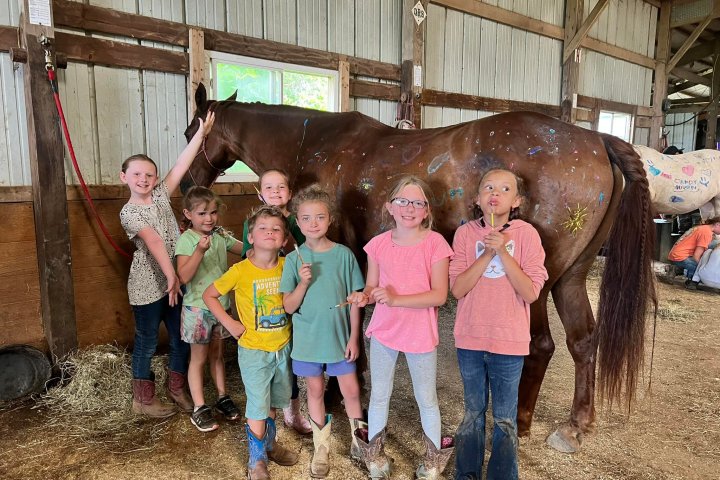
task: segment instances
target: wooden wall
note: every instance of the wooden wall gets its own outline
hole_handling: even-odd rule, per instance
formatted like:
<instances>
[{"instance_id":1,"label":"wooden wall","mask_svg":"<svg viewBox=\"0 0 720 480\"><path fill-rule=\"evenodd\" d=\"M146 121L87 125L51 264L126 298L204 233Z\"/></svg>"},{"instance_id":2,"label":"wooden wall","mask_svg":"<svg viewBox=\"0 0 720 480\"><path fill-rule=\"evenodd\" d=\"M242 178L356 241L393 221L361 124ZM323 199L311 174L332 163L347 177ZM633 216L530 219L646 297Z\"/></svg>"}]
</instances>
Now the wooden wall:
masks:
<instances>
[{"instance_id":1,"label":"wooden wall","mask_svg":"<svg viewBox=\"0 0 720 480\"><path fill-rule=\"evenodd\" d=\"M130 262L113 250L95 223L86 204L75 187L68 187L68 204L76 314L79 346L117 342L124 346L133 343L133 319L127 296L126 283ZM6 220L6 230L0 241L0 345L27 344L47 351L40 315L40 300L31 193L27 187L0 188L0 207ZM214 187L227 207L221 214L220 223L239 237L242 233L242 224L249 210L259 203L251 185L233 184ZM129 252L132 247L119 223L119 211L128 199L125 186L92 187L92 194L98 211L115 241ZM172 199L177 218L181 218L180 197L176 196ZM230 264L239 259L231 255Z\"/></svg>"}]
</instances>

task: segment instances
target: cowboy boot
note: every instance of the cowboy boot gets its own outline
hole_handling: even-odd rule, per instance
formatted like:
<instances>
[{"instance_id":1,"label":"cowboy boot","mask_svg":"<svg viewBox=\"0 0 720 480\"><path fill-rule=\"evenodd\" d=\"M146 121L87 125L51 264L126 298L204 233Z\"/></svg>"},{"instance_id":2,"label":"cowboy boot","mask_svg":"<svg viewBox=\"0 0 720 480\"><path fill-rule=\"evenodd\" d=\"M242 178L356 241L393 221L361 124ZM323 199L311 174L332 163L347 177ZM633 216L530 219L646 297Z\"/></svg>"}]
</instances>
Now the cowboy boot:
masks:
<instances>
[{"instance_id":1,"label":"cowboy boot","mask_svg":"<svg viewBox=\"0 0 720 480\"><path fill-rule=\"evenodd\" d=\"M386 430L384 429L366 443L364 439L356 435L356 439L362 455L362 458L369 473L370 479L389 479L392 468L392 460L384 454L384 446L386 434Z\"/></svg>"},{"instance_id":2,"label":"cowboy boot","mask_svg":"<svg viewBox=\"0 0 720 480\"><path fill-rule=\"evenodd\" d=\"M330 439L332 419L332 415L327 414L325 418L325 424L321 429L311 418L311 422L313 433L313 438L314 450L310 467L310 476L313 478L326 478L329 472L330 467L329 463L330 445Z\"/></svg>"},{"instance_id":3,"label":"cowboy boot","mask_svg":"<svg viewBox=\"0 0 720 480\"><path fill-rule=\"evenodd\" d=\"M168 397L175 403L176 403L180 410L186 413L192 413L194 404L186 390L187 379L186 375L175 371L169 370L168 372L167 393Z\"/></svg>"},{"instance_id":4,"label":"cowboy boot","mask_svg":"<svg viewBox=\"0 0 720 480\"><path fill-rule=\"evenodd\" d=\"M140 414L156 418L165 418L177 413L175 406L167 404L161 403L159 399L155 396L155 385L152 380L134 379L132 381L133 394L132 411L136 414Z\"/></svg>"},{"instance_id":5,"label":"cowboy boot","mask_svg":"<svg viewBox=\"0 0 720 480\"><path fill-rule=\"evenodd\" d=\"M441 447L439 450L430 439L423 433L424 442L426 446L426 451L425 458L416 471L416 479L431 480L443 479L442 474L454 450L454 441L453 437L443 437L441 440Z\"/></svg>"},{"instance_id":6,"label":"cowboy boot","mask_svg":"<svg viewBox=\"0 0 720 480\"><path fill-rule=\"evenodd\" d=\"M290 400L290 405L283 409L284 422L287 427L292 428L297 432L303 435L309 434L313 431L309 421L303 416L300 410L300 402L298 398Z\"/></svg>"},{"instance_id":7,"label":"cowboy boot","mask_svg":"<svg viewBox=\"0 0 720 480\"><path fill-rule=\"evenodd\" d=\"M262 480L271 479L267 469L268 457L265 446L265 444L267 437L267 430L265 435L262 439L258 439L252 432L249 425L245 424L248 441L248 451L249 457L247 478L251 480Z\"/></svg>"},{"instance_id":8,"label":"cowboy boot","mask_svg":"<svg viewBox=\"0 0 720 480\"><path fill-rule=\"evenodd\" d=\"M298 454L287 449L277 443L276 438L277 433L275 420L269 417L266 420L265 450L266 449L268 458L278 464L284 466L291 466L296 464L299 458Z\"/></svg>"},{"instance_id":9,"label":"cowboy boot","mask_svg":"<svg viewBox=\"0 0 720 480\"><path fill-rule=\"evenodd\" d=\"M367 439L368 433L368 424L360 419L350 418L351 438L350 456L352 460L358 461L362 462L362 451L358 443L358 437L362 439Z\"/></svg>"}]
</instances>

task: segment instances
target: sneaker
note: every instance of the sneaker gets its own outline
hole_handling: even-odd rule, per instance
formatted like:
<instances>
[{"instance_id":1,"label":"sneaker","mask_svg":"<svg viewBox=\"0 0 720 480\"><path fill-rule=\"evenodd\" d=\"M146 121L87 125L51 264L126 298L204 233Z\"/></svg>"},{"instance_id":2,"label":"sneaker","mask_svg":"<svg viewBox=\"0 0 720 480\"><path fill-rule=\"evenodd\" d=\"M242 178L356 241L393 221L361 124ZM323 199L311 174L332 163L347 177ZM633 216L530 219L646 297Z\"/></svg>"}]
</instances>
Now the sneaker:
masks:
<instances>
[{"instance_id":1,"label":"sneaker","mask_svg":"<svg viewBox=\"0 0 720 480\"><path fill-rule=\"evenodd\" d=\"M207 405L203 405L191 414L191 422L200 432L209 432L217 429L220 426L213 416L212 411Z\"/></svg>"},{"instance_id":2,"label":"sneaker","mask_svg":"<svg viewBox=\"0 0 720 480\"><path fill-rule=\"evenodd\" d=\"M226 420L232 421L240 418L240 411L231 399L229 395L224 395L218 399L215 405L215 409L224 416Z\"/></svg>"},{"instance_id":3,"label":"sneaker","mask_svg":"<svg viewBox=\"0 0 720 480\"><path fill-rule=\"evenodd\" d=\"M691 290L697 290L698 288L699 282L696 282L691 280L687 280L685 283L685 288Z\"/></svg>"}]
</instances>

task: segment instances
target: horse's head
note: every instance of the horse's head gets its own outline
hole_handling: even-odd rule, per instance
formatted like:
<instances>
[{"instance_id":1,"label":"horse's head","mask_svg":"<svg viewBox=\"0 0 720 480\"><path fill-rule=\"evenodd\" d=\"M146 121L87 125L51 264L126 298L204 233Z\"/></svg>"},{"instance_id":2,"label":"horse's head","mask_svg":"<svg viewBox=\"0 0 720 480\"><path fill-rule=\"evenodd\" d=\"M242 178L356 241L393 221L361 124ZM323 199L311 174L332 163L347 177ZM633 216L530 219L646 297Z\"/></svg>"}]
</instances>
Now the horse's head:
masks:
<instances>
[{"instance_id":1,"label":"horse's head","mask_svg":"<svg viewBox=\"0 0 720 480\"><path fill-rule=\"evenodd\" d=\"M200 119L205 119L208 112L214 111L216 115L214 127L205 140L193 163L183 179L180 186L183 192L195 185L210 187L222 173L234 163L235 158L230 158L224 134L225 128L222 117L222 102L208 99L204 85L200 83L195 93L195 101L196 107L193 118L184 133L186 139L189 143L200 126ZM235 93L226 100L234 103L237 94Z\"/></svg>"}]
</instances>

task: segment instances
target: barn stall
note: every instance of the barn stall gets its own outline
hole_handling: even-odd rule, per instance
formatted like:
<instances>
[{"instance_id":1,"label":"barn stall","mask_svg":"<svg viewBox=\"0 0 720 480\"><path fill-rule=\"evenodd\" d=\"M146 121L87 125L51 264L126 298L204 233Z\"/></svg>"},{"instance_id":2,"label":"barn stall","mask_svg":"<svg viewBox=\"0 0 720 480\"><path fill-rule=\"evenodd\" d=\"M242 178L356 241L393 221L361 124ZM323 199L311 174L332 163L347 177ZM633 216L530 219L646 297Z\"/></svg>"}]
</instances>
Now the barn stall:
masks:
<instances>
[{"instance_id":1,"label":"barn stall","mask_svg":"<svg viewBox=\"0 0 720 480\"><path fill-rule=\"evenodd\" d=\"M412 2L407 0L344 1L318 0L278 2L260 0L195 2L65 1L32 2L35 14L22 16L23 2L4 0L0 7L0 84L3 94L0 136L0 202L11 227L3 240L0 345L28 344L59 358L76 348L115 342L124 346L132 342L133 322L125 288L129 264L102 233L89 209L60 132L45 68L45 50L38 40L44 34L56 64L60 94L81 171L100 216L112 238L125 251L131 248L119 224L118 213L128 197L118 178L119 163L130 154L142 152L157 160L163 175L186 144L182 133L192 113L192 94L199 82L211 86L214 97L223 98L220 72L225 64L277 71L297 71L326 76L332 86L326 108L337 111L359 111L389 125L404 119L424 128L450 125L506 111L533 110L591 129L604 129L633 143L660 147L665 121L671 141L687 145L699 120L707 121L706 145L715 145L718 87L710 71L717 56L716 1L491 1L453 0ZM247 211L257 203L250 172L240 170L232 181L214 186L229 208L222 224L237 232ZM663 100L670 94L670 114L666 121Z\"/></svg>"}]
</instances>

